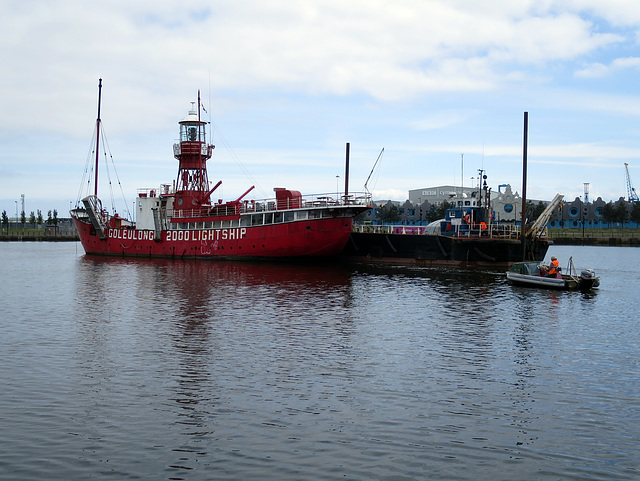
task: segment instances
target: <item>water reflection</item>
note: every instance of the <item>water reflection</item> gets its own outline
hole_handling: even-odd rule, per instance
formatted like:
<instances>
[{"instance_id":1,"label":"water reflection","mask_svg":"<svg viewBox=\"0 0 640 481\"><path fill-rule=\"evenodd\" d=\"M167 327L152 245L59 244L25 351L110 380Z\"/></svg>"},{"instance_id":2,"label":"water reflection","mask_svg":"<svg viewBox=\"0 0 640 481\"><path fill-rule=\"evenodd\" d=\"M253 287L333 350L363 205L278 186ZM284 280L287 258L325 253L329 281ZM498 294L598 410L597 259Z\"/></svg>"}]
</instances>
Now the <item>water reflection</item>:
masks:
<instances>
[{"instance_id":1,"label":"water reflection","mask_svg":"<svg viewBox=\"0 0 640 481\"><path fill-rule=\"evenodd\" d=\"M168 478L252 479L423 478L427 472L448 479L530 478L542 462L551 463L549 478L570 478L577 470L566 465L595 466L589 446L571 433L604 431L597 423L613 423L596 413L597 403L605 403L612 412L634 399L633 362L620 363L622 348L600 323L606 320L615 333L619 320L613 310L603 308L602 292L595 296L509 287L502 272L450 269L323 265L269 264L105 258L79 258L75 275L78 381L75 398L81 407L83 424L73 432L102 457L118 461L123 477L144 477L143 472L161 472ZM632 437L614 423L618 439L627 444ZM129 454L120 449L133 439L137 447ZM577 408L590 415L578 422L573 417ZM601 382L617 389L597 395ZM610 373L590 382L591 372ZM594 337L594 328L606 331Z\"/></svg>"},{"instance_id":2,"label":"water reflection","mask_svg":"<svg viewBox=\"0 0 640 481\"><path fill-rule=\"evenodd\" d=\"M171 443L165 438L150 449L170 450L176 457L167 465L173 479L179 479L212 450L220 449L220 436L234 439L236 435L228 432L228 420L220 425L219 420L238 416L238 412L261 412L265 401L263 394L271 390L289 389L300 376L300 363L309 360L319 366L343 362L335 353L349 348L349 307L353 304L350 270L334 265L302 264L237 263L108 258L86 256L78 263L76 300L83 339L80 345L86 376L92 379L90 392L86 393L85 410L92 412L99 410L105 383L114 390L115 381L125 371L133 372L139 388L149 383L161 386L153 389L154 405L164 406L154 415L163 418L160 427L180 436ZM158 403L159 392L169 396ZM170 429L167 422L181 429ZM330 319L323 315L332 312Z\"/></svg>"}]
</instances>

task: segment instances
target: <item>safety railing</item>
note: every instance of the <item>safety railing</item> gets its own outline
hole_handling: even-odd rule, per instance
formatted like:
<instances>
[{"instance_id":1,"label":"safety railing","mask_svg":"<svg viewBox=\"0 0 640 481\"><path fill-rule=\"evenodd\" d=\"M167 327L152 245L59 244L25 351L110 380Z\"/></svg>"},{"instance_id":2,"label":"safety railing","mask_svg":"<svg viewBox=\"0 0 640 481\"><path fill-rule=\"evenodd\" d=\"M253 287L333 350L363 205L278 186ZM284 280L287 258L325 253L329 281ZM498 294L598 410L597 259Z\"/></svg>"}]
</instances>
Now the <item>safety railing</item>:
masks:
<instances>
[{"instance_id":1,"label":"safety railing","mask_svg":"<svg viewBox=\"0 0 640 481\"><path fill-rule=\"evenodd\" d=\"M235 216L247 213L258 213L281 212L285 210L302 210L351 207L372 207L371 195L363 193L344 195L335 194L318 194L297 196L277 199L273 198L257 200L247 200L217 204L191 209L181 209L167 210L167 216L172 217L177 217L186 219L207 216Z\"/></svg>"},{"instance_id":2,"label":"safety railing","mask_svg":"<svg viewBox=\"0 0 640 481\"><path fill-rule=\"evenodd\" d=\"M439 227L435 230L426 226L415 226L384 224L385 225L363 224L354 224L353 231L359 233L393 234L412 235L436 234L449 236L462 237L516 238L520 237L520 227L512 224L489 224L486 228L467 226L463 229L457 227L461 226L451 226L449 230L442 231Z\"/></svg>"}]
</instances>

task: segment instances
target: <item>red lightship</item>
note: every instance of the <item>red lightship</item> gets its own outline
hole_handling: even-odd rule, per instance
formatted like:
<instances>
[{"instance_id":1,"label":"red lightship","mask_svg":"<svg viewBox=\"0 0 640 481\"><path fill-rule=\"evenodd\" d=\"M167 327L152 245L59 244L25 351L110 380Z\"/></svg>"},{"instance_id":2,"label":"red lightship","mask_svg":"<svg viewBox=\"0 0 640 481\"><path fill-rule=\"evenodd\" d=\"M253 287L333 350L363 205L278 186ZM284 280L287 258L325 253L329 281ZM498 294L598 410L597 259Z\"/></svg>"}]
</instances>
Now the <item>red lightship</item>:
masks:
<instances>
[{"instance_id":1,"label":"red lightship","mask_svg":"<svg viewBox=\"0 0 640 481\"><path fill-rule=\"evenodd\" d=\"M200 119L200 100L198 95L198 105L180 123L180 141L173 146L174 156L179 161L178 176L173 184L163 184L157 189L139 189L135 203L136 221L125 219L116 213L111 215L103 208L97 192L98 150L96 146L96 177L94 194L81 199L83 206L70 211L86 254L121 256L220 258L297 258L333 256L340 253L351 236L353 217L371 207L370 196L362 194L348 194L331 196L331 194L302 196L300 192L283 188L275 188L275 198L262 200L245 200L253 186L237 199L225 202L221 200L212 201L212 194L222 184L221 180L211 189L208 180L206 163L212 156L214 146L207 142L206 122ZM100 126L100 98L99 94L97 127L98 139Z\"/></svg>"}]
</instances>

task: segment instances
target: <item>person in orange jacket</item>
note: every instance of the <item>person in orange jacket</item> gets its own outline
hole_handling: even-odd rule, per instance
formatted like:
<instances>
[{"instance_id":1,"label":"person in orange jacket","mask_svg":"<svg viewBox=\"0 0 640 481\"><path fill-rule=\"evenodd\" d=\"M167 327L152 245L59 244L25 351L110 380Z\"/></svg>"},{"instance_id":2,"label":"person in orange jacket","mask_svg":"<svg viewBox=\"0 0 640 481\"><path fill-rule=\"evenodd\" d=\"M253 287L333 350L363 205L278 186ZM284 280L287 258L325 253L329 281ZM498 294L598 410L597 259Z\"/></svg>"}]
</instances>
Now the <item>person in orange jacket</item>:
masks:
<instances>
[{"instance_id":1,"label":"person in orange jacket","mask_svg":"<svg viewBox=\"0 0 640 481\"><path fill-rule=\"evenodd\" d=\"M548 277L556 277L560 269L559 267L559 263L556 257L552 255L551 260L551 262L550 267L547 274Z\"/></svg>"}]
</instances>

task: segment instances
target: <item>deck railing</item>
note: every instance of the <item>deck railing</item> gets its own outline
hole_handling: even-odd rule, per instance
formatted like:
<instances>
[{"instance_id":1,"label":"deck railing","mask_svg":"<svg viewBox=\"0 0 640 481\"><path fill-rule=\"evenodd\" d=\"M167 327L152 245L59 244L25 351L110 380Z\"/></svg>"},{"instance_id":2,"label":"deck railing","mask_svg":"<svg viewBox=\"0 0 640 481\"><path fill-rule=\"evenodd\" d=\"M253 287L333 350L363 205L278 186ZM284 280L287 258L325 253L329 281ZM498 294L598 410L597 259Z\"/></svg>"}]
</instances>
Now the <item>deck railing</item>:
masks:
<instances>
[{"instance_id":1,"label":"deck railing","mask_svg":"<svg viewBox=\"0 0 640 481\"><path fill-rule=\"evenodd\" d=\"M247 213L259 213L280 212L284 210L303 210L327 208L356 206L363 207L372 207L371 196L363 193L344 195L334 194L318 194L280 199L271 198L258 200L230 202L192 209L177 209L167 212L168 216L188 219L205 216L234 216Z\"/></svg>"},{"instance_id":2,"label":"deck railing","mask_svg":"<svg viewBox=\"0 0 640 481\"><path fill-rule=\"evenodd\" d=\"M491 224L484 230L479 227L467 226L463 229L455 229L459 226L452 226L452 231L445 231L444 235L459 237L477 237L500 238L509 238L518 239L520 236L520 227L512 224ZM417 235L427 234L427 226L388 225L358 224L354 224L353 231L360 233L394 234ZM434 233L430 229L429 233ZM438 235L441 231L438 229Z\"/></svg>"}]
</instances>

